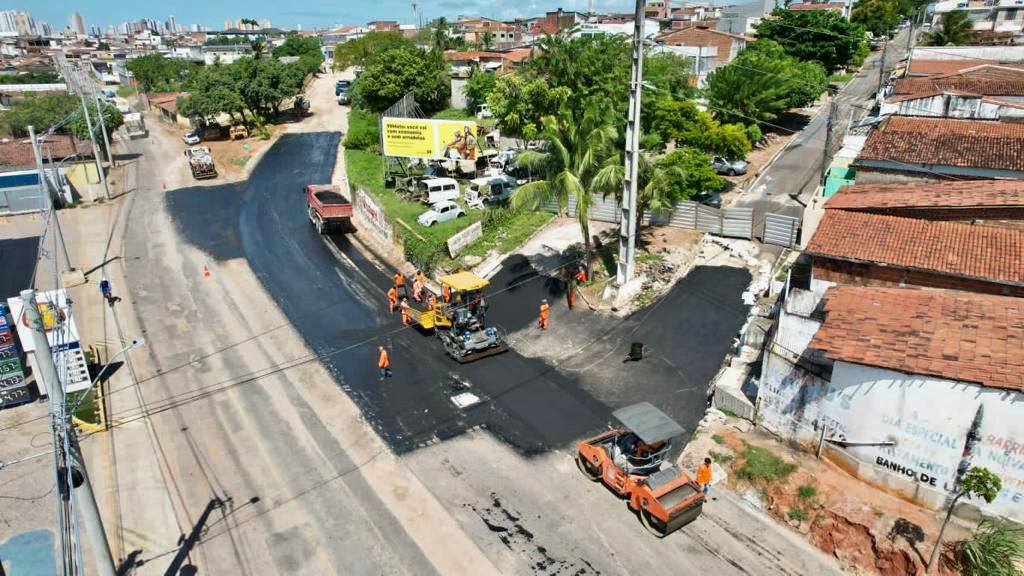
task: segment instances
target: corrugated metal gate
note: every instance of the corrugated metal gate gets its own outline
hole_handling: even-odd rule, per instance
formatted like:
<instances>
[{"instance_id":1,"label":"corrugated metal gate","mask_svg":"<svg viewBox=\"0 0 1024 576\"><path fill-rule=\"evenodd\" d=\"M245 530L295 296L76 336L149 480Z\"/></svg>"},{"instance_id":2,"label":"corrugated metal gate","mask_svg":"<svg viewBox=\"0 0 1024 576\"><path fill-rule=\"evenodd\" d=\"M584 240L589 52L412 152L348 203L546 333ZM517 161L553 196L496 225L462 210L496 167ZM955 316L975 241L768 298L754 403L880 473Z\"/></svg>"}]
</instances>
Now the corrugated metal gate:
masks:
<instances>
[{"instance_id":1,"label":"corrugated metal gate","mask_svg":"<svg viewBox=\"0 0 1024 576\"><path fill-rule=\"evenodd\" d=\"M604 222L616 223L620 221L619 206L615 197L610 195L606 198L596 195L592 195L590 210L590 216L592 220Z\"/></svg>"},{"instance_id":2,"label":"corrugated metal gate","mask_svg":"<svg viewBox=\"0 0 1024 576\"><path fill-rule=\"evenodd\" d=\"M722 220L720 210L699 204L696 205L696 229L700 231L721 235L722 233Z\"/></svg>"},{"instance_id":3,"label":"corrugated metal gate","mask_svg":"<svg viewBox=\"0 0 1024 576\"><path fill-rule=\"evenodd\" d=\"M753 236L753 208L726 208L721 211L722 215L722 235L728 237L751 239Z\"/></svg>"},{"instance_id":4,"label":"corrugated metal gate","mask_svg":"<svg viewBox=\"0 0 1024 576\"><path fill-rule=\"evenodd\" d=\"M799 219L794 217L772 213L766 213L764 223L762 241L767 244L778 245L788 247L792 247L796 245L799 228Z\"/></svg>"}]
</instances>

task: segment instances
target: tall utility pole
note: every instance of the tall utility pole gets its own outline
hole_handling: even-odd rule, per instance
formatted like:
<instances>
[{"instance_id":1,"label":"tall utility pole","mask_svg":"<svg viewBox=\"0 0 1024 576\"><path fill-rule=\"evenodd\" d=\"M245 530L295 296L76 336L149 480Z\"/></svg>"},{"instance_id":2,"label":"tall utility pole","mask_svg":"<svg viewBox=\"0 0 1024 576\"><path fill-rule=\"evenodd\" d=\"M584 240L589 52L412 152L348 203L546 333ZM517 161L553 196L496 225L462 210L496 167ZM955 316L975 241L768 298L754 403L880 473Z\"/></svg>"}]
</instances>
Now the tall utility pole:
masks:
<instances>
[{"instance_id":1,"label":"tall utility pole","mask_svg":"<svg viewBox=\"0 0 1024 576\"><path fill-rule=\"evenodd\" d=\"M878 85L876 93L876 102L879 103L883 100L882 91L881 93L884 80L884 75L886 67L886 58L888 46L888 38L883 45L883 51L879 63L879 70Z\"/></svg>"},{"instance_id":2,"label":"tall utility pole","mask_svg":"<svg viewBox=\"0 0 1024 576\"><path fill-rule=\"evenodd\" d=\"M41 209L48 214L48 218L52 218L54 229L64 262L56 265L62 273L67 272L71 270L70 260L60 227L53 200L53 196L47 183L46 176L44 170L40 145L33 126L27 126L36 162L41 196ZM58 257L55 252L54 258Z\"/></svg>"},{"instance_id":3,"label":"tall utility pole","mask_svg":"<svg viewBox=\"0 0 1024 576\"><path fill-rule=\"evenodd\" d=\"M69 84L69 88L73 88L79 95L89 134L93 149L93 154L97 170L104 189L105 199L110 200L110 193L105 174L103 168L94 131L84 93L84 88L81 84L78 77L74 76L74 82L72 82L73 71L66 61L63 56L58 54L55 58L62 73L65 79Z\"/></svg>"},{"instance_id":4,"label":"tall utility pole","mask_svg":"<svg viewBox=\"0 0 1024 576\"><path fill-rule=\"evenodd\" d=\"M632 279L634 273L636 233L638 215L636 214L637 206L641 104L645 11L645 0L636 0L635 11L629 108L626 130L625 173L619 235L619 257L615 282L620 286Z\"/></svg>"},{"instance_id":5,"label":"tall utility pole","mask_svg":"<svg viewBox=\"0 0 1024 576\"><path fill-rule=\"evenodd\" d=\"M104 146L108 160L109 166L114 167L114 161L110 144L105 125L103 110L103 105L100 100L98 93L94 91L93 96L97 105L97 114L99 121L102 135L105 146Z\"/></svg>"},{"instance_id":6,"label":"tall utility pole","mask_svg":"<svg viewBox=\"0 0 1024 576\"><path fill-rule=\"evenodd\" d=\"M41 315L38 309L35 290L28 289L21 292L24 313L33 338L34 348L34 364L38 377L49 392L49 401L54 440L54 449L58 506L58 524L63 553L62 560L63 574L84 574L84 568L77 565L82 548L77 539L75 508L80 508L99 576L115 576L116 571L102 522L70 417L66 412L64 389L58 375ZM63 329L63 326L54 326L54 330Z\"/></svg>"},{"instance_id":7,"label":"tall utility pole","mask_svg":"<svg viewBox=\"0 0 1024 576\"><path fill-rule=\"evenodd\" d=\"M836 104L833 100L829 105L829 114L826 123L826 133L821 164L821 175L820 180L823 186L826 180L828 171L831 145L833 130L833 124L836 108Z\"/></svg>"}]
</instances>

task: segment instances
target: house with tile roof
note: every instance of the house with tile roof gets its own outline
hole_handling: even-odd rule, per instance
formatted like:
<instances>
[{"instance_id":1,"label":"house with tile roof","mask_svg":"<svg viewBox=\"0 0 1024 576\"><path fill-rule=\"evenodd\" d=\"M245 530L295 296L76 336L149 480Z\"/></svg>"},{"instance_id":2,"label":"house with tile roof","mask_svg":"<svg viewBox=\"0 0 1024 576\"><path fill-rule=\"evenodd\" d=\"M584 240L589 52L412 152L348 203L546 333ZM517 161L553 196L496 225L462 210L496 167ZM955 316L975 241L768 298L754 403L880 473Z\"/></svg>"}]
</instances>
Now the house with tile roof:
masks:
<instances>
[{"instance_id":1,"label":"house with tile roof","mask_svg":"<svg viewBox=\"0 0 1024 576\"><path fill-rule=\"evenodd\" d=\"M841 210L928 220L969 222L976 225L1024 228L1024 181L1010 180L929 180L930 181L887 184L856 184L843 186L824 203L825 210Z\"/></svg>"},{"instance_id":2,"label":"house with tile roof","mask_svg":"<svg viewBox=\"0 0 1024 576\"><path fill-rule=\"evenodd\" d=\"M825 455L852 474L924 506L941 509L966 468L982 465L1001 476L1005 488L991 504L983 506L985 512L1024 520L1024 427L1024 299L944 290L843 286L807 290L790 286L771 342L765 355L757 399L759 425L812 448L825 438Z\"/></svg>"},{"instance_id":3,"label":"house with tile roof","mask_svg":"<svg viewBox=\"0 0 1024 576\"><path fill-rule=\"evenodd\" d=\"M746 45L754 40L750 37L717 30L707 25L699 25L684 29L667 31L657 38L664 46L675 46L696 48L701 62L701 73L704 74L731 62Z\"/></svg>"},{"instance_id":4,"label":"house with tile roof","mask_svg":"<svg viewBox=\"0 0 1024 576\"><path fill-rule=\"evenodd\" d=\"M853 165L860 175L864 173L877 173L921 179L932 179L945 176L973 179L994 178L1024 179L1024 123L1018 123L940 118L924 118L892 116L871 133Z\"/></svg>"},{"instance_id":5,"label":"house with tile roof","mask_svg":"<svg viewBox=\"0 0 1024 576\"><path fill-rule=\"evenodd\" d=\"M890 95L881 110L881 115L894 114L906 116L968 118L994 120L1024 118L1024 68L989 64L983 64L948 73L922 77L910 77L898 79L890 89Z\"/></svg>"}]
</instances>

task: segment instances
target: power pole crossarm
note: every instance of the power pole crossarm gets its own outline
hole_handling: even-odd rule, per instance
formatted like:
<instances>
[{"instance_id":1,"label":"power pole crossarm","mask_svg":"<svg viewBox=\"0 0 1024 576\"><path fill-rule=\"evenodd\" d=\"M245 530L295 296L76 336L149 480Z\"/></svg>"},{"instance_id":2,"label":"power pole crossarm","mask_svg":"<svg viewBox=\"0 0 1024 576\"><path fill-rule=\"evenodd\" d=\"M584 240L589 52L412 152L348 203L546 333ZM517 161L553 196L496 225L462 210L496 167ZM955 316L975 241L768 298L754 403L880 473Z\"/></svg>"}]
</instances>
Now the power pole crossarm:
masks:
<instances>
[{"instance_id":1,"label":"power pole crossarm","mask_svg":"<svg viewBox=\"0 0 1024 576\"><path fill-rule=\"evenodd\" d=\"M636 0L635 11L629 108L626 129L625 172L619 236L619 255L616 278L617 284L621 286L632 279L634 273L636 233L638 219L637 210L641 105L641 97L643 74L645 0Z\"/></svg>"}]
</instances>

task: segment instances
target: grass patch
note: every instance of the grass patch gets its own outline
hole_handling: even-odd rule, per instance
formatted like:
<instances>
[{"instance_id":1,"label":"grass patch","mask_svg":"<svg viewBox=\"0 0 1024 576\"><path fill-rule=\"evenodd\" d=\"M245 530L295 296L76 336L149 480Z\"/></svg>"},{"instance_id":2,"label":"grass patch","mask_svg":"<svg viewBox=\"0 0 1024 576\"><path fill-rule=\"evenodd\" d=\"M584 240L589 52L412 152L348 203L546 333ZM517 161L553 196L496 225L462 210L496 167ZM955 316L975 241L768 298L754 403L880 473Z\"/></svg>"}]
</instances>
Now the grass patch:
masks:
<instances>
[{"instance_id":1,"label":"grass patch","mask_svg":"<svg viewBox=\"0 0 1024 576\"><path fill-rule=\"evenodd\" d=\"M847 73L839 73L833 74L828 77L828 83L846 83L853 79L854 75L853 73Z\"/></svg>"},{"instance_id":2,"label":"grass patch","mask_svg":"<svg viewBox=\"0 0 1024 576\"><path fill-rule=\"evenodd\" d=\"M802 510L798 508L792 508L788 511L787 515L789 519L799 522L804 522L807 518L807 514Z\"/></svg>"},{"instance_id":3,"label":"grass patch","mask_svg":"<svg viewBox=\"0 0 1024 576\"><path fill-rule=\"evenodd\" d=\"M715 451L709 451L709 456L713 461L718 463L723 464L727 463L733 460L734 456L730 454L723 453Z\"/></svg>"},{"instance_id":4,"label":"grass patch","mask_svg":"<svg viewBox=\"0 0 1024 576\"><path fill-rule=\"evenodd\" d=\"M663 256L659 254L649 253L644 253L636 256L636 262L641 263L648 263L659 262L663 260Z\"/></svg>"},{"instance_id":5,"label":"grass patch","mask_svg":"<svg viewBox=\"0 0 1024 576\"><path fill-rule=\"evenodd\" d=\"M447 108L436 113L432 118L440 120L464 120L475 121L477 124L492 128L496 125L496 118L487 118L479 119L472 113L464 109L458 108Z\"/></svg>"},{"instance_id":6,"label":"grass patch","mask_svg":"<svg viewBox=\"0 0 1024 576\"><path fill-rule=\"evenodd\" d=\"M251 156L240 156L231 158L230 163L238 167L244 167L251 158Z\"/></svg>"},{"instance_id":7,"label":"grass patch","mask_svg":"<svg viewBox=\"0 0 1024 576\"><path fill-rule=\"evenodd\" d=\"M737 416L735 413L727 408L721 407L719 407L718 410L728 417L732 418L736 418Z\"/></svg>"},{"instance_id":8,"label":"grass patch","mask_svg":"<svg viewBox=\"0 0 1024 576\"><path fill-rule=\"evenodd\" d=\"M809 500L813 498L817 495L817 491L815 487L811 485L807 484L799 487L797 495L799 499L804 500Z\"/></svg>"},{"instance_id":9,"label":"grass patch","mask_svg":"<svg viewBox=\"0 0 1024 576\"><path fill-rule=\"evenodd\" d=\"M507 253L521 245L535 232L550 221L556 215L543 211L517 211L511 213L500 223L489 224L485 218L483 234L481 238L465 249L462 254L483 257L493 250L501 254Z\"/></svg>"},{"instance_id":10,"label":"grass patch","mask_svg":"<svg viewBox=\"0 0 1024 576\"><path fill-rule=\"evenodd\" d=\"M97 416L97 410L95 394L90 390L70 393L66 395L66 403L69 408L75 405L84 395L85 397L74 413L74 416L85 422L93 424L99 424Z\"/></svg>"},{"instance_id":11,"label":"grass patch","mask_svg":"<svg viewBox=\"0 0 1024 576\"><path fill-rule=\"evenodd\" d=\"M956 547L957 557L961 571L965 576L1016 576L1020 574L1018 567L1024 559L1024 527L1007 520L986 520L981 522L971 539L959 543Z\"/></svg>"},{"instance_id":12,"label":"grass patch","mask_svg":"<svg viewBox=\"0 0 1024 576\"><path fill-rule=\"evenodd\" d=\"M711 438L715 443L720 445L725 443L724 442L724 437L718 434L715 434L711 436Z\"/></svg>"},{"instance_id":13,"label":"grass patch","mask_svg":"<svg viewBox=\"0 0 1024 576\"><path fill-rule=\"evenodd\" d=\"M755 483L769 483L784 479L798 468L796 464L786 462L770 450L744 442L746 448L740 456L744 460L744 464L736 472L737 477Z\"/></svg>"},{"instance_id":14,"label":"grass patch","mask_svg":"<svg viewBox=\"0 0 1024 576\"><path fill-rule=\"evenodd\" d=\"M123 85L118 87L117 91L117 95L123 98L127 98L133 96L137 94L137 89L133 86L127 85Z\"/></svg>"}]
</instances>

